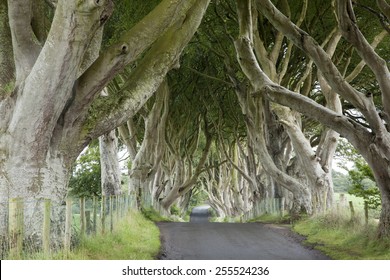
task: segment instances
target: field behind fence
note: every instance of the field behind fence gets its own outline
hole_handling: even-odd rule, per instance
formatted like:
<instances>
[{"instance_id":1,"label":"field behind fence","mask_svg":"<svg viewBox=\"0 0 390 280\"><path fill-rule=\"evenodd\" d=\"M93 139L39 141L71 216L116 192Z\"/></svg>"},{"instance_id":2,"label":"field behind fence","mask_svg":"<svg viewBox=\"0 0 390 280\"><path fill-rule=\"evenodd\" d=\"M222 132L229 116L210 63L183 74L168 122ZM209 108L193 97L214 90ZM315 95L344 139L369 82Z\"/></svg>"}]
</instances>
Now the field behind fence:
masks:
<instances>
[{"instance_id":1,"label":"field behind fence","mask_svg":"<svg viewBox=\"0 0 390 280\"><path fill-rule=\"evenodd\" d=\"M20 198L11 199L6 207L8 208L8 236L0 236L0 259L20 259L25 257L32 253L43 252L45 256L49 256L53 252L53 247L57 250L60 248L67 252L76 244L81 237L90 235L103 234L114 230L115 226L127 215L129 210L136 208L136 201L134 197L126 195L121 195L117 196L84 198L70 198L66 199L65 203L58 204L54 203L47 199L33 200L24 200ZM25 235L26 227L30 226L24 224L24 212L28 204L33 205L37 208L39 208L41 228L41 232L36 233L34 238ZM54 212L59 212L63 213L61 229L53 228L52 216ZM61 232L59 245L57 240L59 230ZM36 243L37 236L39 239L39 247ZM57 243L59 246L53 246L53 243Z\"/></svg>"}]
</instances>

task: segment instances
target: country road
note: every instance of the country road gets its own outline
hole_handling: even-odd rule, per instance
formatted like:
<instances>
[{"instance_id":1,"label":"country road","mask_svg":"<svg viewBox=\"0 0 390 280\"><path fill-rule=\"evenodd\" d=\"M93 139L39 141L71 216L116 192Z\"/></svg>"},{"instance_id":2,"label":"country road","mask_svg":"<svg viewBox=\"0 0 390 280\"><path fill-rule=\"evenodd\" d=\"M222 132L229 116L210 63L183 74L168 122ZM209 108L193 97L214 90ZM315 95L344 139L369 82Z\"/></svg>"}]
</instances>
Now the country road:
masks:
<instances>
[{"instance_id":1,"label":"country road","mask_svg":"<svg viewBox=\"0 0 390 280\"><path fill-rule=\"evenodd\" d=\"M189 223L170 223L165 222L157 224L160 229L162 242L162 250L160 259L179 260L246 260L302 260L329 259L327 256L316 250L303 246L290 230L282 226L270 225L258 223L212 223L208 222L208 210L205 206L198 208L194 208Z\"/></svg>"}]
</instances>

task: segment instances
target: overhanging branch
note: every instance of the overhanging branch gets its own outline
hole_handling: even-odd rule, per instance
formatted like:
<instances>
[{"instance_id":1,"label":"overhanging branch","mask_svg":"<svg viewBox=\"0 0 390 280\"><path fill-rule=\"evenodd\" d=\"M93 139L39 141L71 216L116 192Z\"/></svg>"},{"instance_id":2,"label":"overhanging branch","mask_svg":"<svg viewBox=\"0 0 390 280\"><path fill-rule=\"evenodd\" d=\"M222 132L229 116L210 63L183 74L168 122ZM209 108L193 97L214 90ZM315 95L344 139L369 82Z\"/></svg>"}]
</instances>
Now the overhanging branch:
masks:
<instances>
[{"instance_id":1,"label":"overhanging branch","mask_svg":"<svg viewBox=\"0 0 390 280\"><path fill-rule=\"evenodd\" d=\"M78 82L77 97L71 109L71 114L78 114L85 111L108 83L129 64L137 60L142 53L148 48L170 28L180 20L184 20L188 11L196 1L164 0L144 18L130 30L122 36L118 42L109 47L86 71L80 78Z\"/></svg>"},{"instance_id":2,"label":"overhanging branch","mask_svg":"<svg viewBox=\"0 0 390 280\"><path fill-rule=\"evenodd\" d=\"M365 109L365 100L364 95L356 90L344 80L341 74L328 55L315 40L304 31L295 25L273 5L270 0L257 0L256 3L259 10L273 25L277 29L280 31L296 45L307 53L321 71L328 82L337 93L353 104L356 108Z\"/></svg>"},{"instance_id":3,"label":"overhanging branch","mask_svg":"<svg viewBox=\"0 0 390 280\"><path fill-rule=\"evenodd\" d=\"M203 17L203 15L209 3L209 0L197 0L188 12L187 17L177 22L163 35L157 40L143 58L134 71L130 74L129 78L123 86L121 91L112 96L112 106L107 106L103 100L97 100L93 106L94 114L89 117L85 126L91 126L88 134L92 139L109 130L120 125L135 114L155 91L163 80L170 69L176 65L181 53L197 29Z\"/></svg>"},{"instance_id":4,"label":"overhanging branch","mask_svg":"<svg viewBox=\"0 0 390 280\"><path fill-rule=\"evenodd\" d=\"M390 73L386 61L377 54L372 46L368 42L357 26L353 9L351 0L339 0L337 3L337 12L340 28L342 31L343 35L348 41L357 51L360 57L363 59L373 72L379 84L381 90L384 110L389 117L390 115Z\"/></svg>"}]
</instances>

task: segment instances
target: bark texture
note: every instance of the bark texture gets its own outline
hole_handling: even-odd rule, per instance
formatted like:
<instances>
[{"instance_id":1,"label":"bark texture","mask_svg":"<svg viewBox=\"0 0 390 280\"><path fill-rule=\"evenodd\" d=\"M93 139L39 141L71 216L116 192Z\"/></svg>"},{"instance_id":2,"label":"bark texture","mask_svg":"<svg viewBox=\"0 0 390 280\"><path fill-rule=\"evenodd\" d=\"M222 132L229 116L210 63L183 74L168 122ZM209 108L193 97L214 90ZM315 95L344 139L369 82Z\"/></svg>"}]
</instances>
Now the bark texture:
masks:
<instances>
[{"instance_id":1,"label":"bark texture","mask_svg":"<svg viewBox=\"0 0 390 280\"><path fill-rule=\"evenodd\" d=\"M336 10L340 29L344 38L356 49L361 57L374 73L381 92L384 111L382 120L378 114L372 98L369 94L364 94L351 86L343 77L324 49L308 34L295 25L268 0L263 1L256 1L259 11L270 20L274 27L285 34L293 43L304 51L315 63L331 89L336 93L350 102L362 114L369 125L368 129L361 125L337 112L332 111L305 97L291 92L280 86L269 84L261 90L271 100L290 107L315 119L346 137L362 155L373 170L381 195L384 207L381 214L378 232L378 237L389 237L388 201L389 187L385 182L390 180L388 172L389 162L390 143L389 139L390 135L384 124L387 120L389 83L388 68L383 59L378 56L374 49L375 46L370 45L364 37L357 26L351 1L347 0L337 1Z\"/></svg>"},{"instance_id":2,"label":"bark texture","mask_svg":"<svg viewBox=\"0 0 390 280\"><path fill-rule=\"evenodd\" d=\"M144 19L107 50L99 54L102 28L114 9L112 0L96 1L60 0L55 2L55 13L48 35L40 29L42 24L37 17L40 5L34 6L30 0L8 1L9 30L11 35L15 69L15 84L6 96L1 92L0 101L0 203L7 203L8 199L20 197L30 200L52 199L53 203L61 203L66 195L71 166L81 151L92 139L109 132L114 128L126 122L152 96L167 73L177 62L182 51L196 30L210 1L176 1L164 0ZM143 55L136 70L131 75L125 88L113 96L114 102L107 101L112 97L100 97L101 92L110 80L130 63L140 58ZM41 227L39 206L26 206L25 223L26 227L25 236L40 232ZM0 213L0 234L5 235L7 231L6 217L7 213L2 206ZM52 220L59 232L63 231L60 215L54 215ZM1 18L0 35L9 38L3 15ZM3 51L6 47L2 42L0 51L3 64ZM5 2L1 1L1 12L4 13ZM54 242L60 243L60 238L53 238ZM13 65L8 66L11 72ZM4 90L3 79L1 85Z\"/></svg>"},{"instance_id":3,"label":"bark texture","mask_svg":"<svg viewBox=\"0 0 390 280\"><path fill-rule=\"evenodd\" d=\"M101 177L102 191L102 195L106 196L110 196L117 195L121 194L121 177L118 156L118 141L114 130L99 137L100 160L101 162Z\"/></svg>"},{"instance_id":4,"label":"bark texture","mask_svg":"<svg viewBox=\"0 0 390 280\"><path fill-rule=\"evenodd\" d=\"M130 189L135 192L138 198L139 208L149 208L156 204L154 195L156 185L159 185L159 179L157 175L160 168L160 164L163 156L164 155L165 133L167 117L169 110L169 88L166 79L160 86L156 93L156 99L148 115L144 117L145 119L145 131L142 143L137 153L131 163L131 168L129 172L130 178Z\"/></svg>"}]
</instances>

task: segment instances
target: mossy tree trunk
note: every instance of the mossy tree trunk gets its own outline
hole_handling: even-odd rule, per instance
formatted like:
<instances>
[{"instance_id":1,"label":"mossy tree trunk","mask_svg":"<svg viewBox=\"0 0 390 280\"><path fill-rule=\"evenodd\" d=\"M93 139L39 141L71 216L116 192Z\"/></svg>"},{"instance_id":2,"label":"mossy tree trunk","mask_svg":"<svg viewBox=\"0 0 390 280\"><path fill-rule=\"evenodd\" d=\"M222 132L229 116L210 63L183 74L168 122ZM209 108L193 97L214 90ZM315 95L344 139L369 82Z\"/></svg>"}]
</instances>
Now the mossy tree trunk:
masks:
<instances>
[{"instance_id":1,"label":"mossy tree trunk","mask_svg":"<svg viewBox=\"0 0 390 280\"><path fill-rule=\"evenodd\" d=\"M115 130L113 130L99 137L100 160L101 164L101 177L102 195L107 196L111 196L120 195L122 191L121 188L121 176L119 164L118 153L118 141Z\"/></svg>"},{"instance_id":2,"label":"mossy tree trunk","mask_svg":"<svg viewBox=\"0 0 390 280\"><path fill-rule=\"evenodd\" d=\"M30 0L8 1L8 14L15 68L13 88L8 93L4 93L4 83L0 92L0 203L15 197L21 197L27 200L44 198L51 199L54 205L60 204L66 197L71 168L78 155L91 140L112 130L122 124L136 113L155 92L169 70L176 65L182 51L196 30L208 5L209 0L193 1L178 1L164 0L149 14L104 51L100 53L101 32L113 9L113 0L96 1L60 0L55 4L55 13L47 38L36 30L40 25L30 24L38 13ZM120 92L102 99L99 94L113 78L130 63L141 57L138 65ZM38 209L34 204L29 204L24 215L25 223L30 225L25 232L25 236L41 232L42 219ZM53 226L60 233L64 231L61 210L55 210L59 212L53 216ZM6 234L6 210L2 207L0 211L0 235ZM1 36L7 36L5 42L10 38L0 25ZM5 3L1 1L1 10L3 13ZM1 54L4 49L2 39ZM52 240L60 242L58 238Z\"/></svg>"},{"instance_id":3,"label":"mossy tree trunk","mask_svg":"<svg viewBox=\"0 0 390 280\"><path fill-rule=\"evenodd\" d=\"M306 55L312 59L333 91L352 104L355 110L360 112L366 121L365 126L348 117L327 108L306 97L291 91L266 79L261 70L257 73L263 77L263 85L259 90L260 94L273 101L291 108L313 118L347 138L352 145L360 152L372 169L381 193L383 205L378 230L378 237L390 237L389 222L389 196L390 190L388 182L390 181L389 166L390 160L390 135L385 123L388 123L390 108L390 73L385 60L376 53L375 46L369 44L361 32L357 24L351 0L341 0L336 2L335 10L342 36L356 49L362 60L372 70L381 93L381 102L384 110L379 115L371 94L362 92L352 86L342 75L325 50L308 34L295 25L268 0L256 1L257 7L262 14L270 21L273 26L281 32L298 47L304 51ZM384 4L382 0L377 4ZM379 5L382 9L386 7Z\"/></svg>"}]
</instances>

